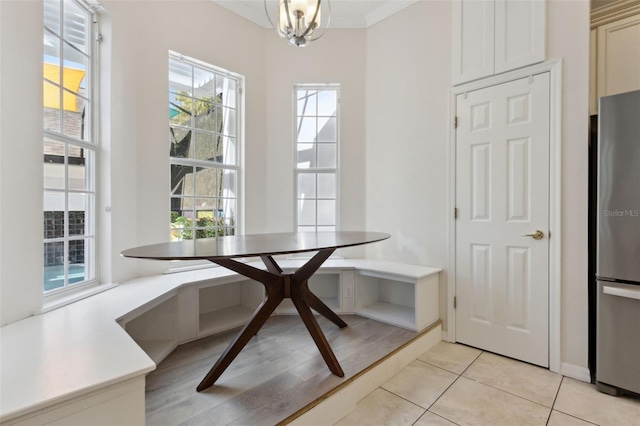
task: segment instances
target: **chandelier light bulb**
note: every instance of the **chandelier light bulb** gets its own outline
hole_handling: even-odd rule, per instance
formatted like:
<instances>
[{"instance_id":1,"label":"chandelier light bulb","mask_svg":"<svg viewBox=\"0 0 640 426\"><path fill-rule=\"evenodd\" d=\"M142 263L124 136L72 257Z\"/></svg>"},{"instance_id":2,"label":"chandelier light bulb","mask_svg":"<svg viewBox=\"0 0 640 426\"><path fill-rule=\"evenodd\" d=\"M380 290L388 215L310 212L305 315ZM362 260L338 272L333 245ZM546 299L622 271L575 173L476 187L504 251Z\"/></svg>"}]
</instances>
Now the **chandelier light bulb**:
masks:
<instances>
[{"instance_id":1,"label":"chandelier light bulb","mask_svg":"<svg viewBox=\"0 0 640 426\"><path fill-rule=\"evenodd\" d=\"M328 28L331 17L331 8L329 0L279 0L275 25L272 21L267 3L268 0L264 0L265 11L269 21L276 29L279 35L293 45L299 47L307 46L308 42L316 40L324 34L317 34L322 25L322 15L321 11L323 6L327 8L327 23L324 29Z\"/></svg>"}]
</instances>

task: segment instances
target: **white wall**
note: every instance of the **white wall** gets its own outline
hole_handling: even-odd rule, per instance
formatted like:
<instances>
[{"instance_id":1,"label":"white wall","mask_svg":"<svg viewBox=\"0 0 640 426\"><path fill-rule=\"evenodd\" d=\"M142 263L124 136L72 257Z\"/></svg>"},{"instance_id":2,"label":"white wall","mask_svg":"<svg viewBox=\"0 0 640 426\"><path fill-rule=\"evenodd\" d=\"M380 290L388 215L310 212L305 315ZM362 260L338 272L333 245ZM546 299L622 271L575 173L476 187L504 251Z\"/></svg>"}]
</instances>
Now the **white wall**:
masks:
<instances>
[{"instance_id":1,"label":"white wall","mask_svg":"<svg viewBox=\"0 0 640 426\"><path fill-rule=\"evenodd\" d=\"M587 368L588 342L587 270L588 266L587 236L588 212L588 134L589 42L589 3L557 0L548 1L547 20L547 54L549 58L563 58L562 133L562 294L561 362L571 368L576 367Z\"/></svg>"},{"instance_id":2,"label":"white wall","mask_svg":"<svg viewBox=\"0 0 640 426\"><path fill-rule=\"evenodd\" d=\"M367 229L391 232L392 239L367 247L369 257L435 266L446 267L448 259L447 216L447 162L448 90L450 86L451 12L447 2L424 2L416 4L370 28L367 33L366 104L366 130L367 134L366 159L366 225ZM561 360L565 369L580 376L587 366L587 207L589 7L588 2L549 0L547 14L547 58L563 58L562 130L562 299ZM446 311L441 298L441 317L446 319ZM393 86L396 90L383 90Z\"/></svg>"},{"instance_id":3,"label":"white wall","mask_svg":"<svg viewBox=\"0 0 640 426\"><path fill-rule=\"evenodd\" d=\"M0 53L2 57L0 73L0 152L0 170L2 174L0 191L0 326L32 314L40 309L43 280L42 264L43 260L42 171L42 33L43 8L40 1L8 1L2 0L0 19Z\"/></svg>"},{"instance_id":4,"label":"white wall","mask_svg":"<svg viewBox=\"0 0 640 426\"><path fill-rule=\"evenodd\" d=\"M451 86L451 51L452 47L451 14L451 1L421 1L384 20L369 28L367 33L366 82L366 230L388 232L393 236L388 240L367 246L368 257L443 268L447 268L448 256L447 213L448 195L447 179L448 167L449 90ZM446 273L441 279L441 318L445 319Z\"/></svg>"}]
</instances>

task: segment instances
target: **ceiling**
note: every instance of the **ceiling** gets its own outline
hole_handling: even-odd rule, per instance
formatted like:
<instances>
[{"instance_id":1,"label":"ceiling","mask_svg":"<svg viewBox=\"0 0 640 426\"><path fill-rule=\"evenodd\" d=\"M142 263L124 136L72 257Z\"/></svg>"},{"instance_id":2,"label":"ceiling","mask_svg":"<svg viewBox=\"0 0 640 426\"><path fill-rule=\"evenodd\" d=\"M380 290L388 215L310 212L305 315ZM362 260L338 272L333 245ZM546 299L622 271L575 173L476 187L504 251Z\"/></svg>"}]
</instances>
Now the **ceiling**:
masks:
<instances>
[{"instance_id":1,"label":"ceiling","mask_svg":"<svg viewBox=\"0 0 640 426\"><path fill-rule=\"evenodd\" d=\"M331 28L366 28L370 26L416 2L418 0L331 0ZM273 28L266 17L264 0L213 0L214 2L239 15L265 28ZM267 0L267 5L270 15L274 19L278 4L278 0ZM325 19L325 4L327 0L322 0L323 23Z\"/></svg>"}]
</instances>

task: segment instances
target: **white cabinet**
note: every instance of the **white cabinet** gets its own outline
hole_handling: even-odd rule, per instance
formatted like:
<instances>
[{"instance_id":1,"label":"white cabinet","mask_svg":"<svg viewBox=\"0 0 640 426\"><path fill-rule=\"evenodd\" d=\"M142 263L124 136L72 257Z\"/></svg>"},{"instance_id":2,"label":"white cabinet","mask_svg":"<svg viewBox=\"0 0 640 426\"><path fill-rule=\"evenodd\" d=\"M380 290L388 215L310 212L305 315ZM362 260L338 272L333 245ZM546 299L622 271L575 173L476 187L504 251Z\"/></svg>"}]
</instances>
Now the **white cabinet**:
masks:
<instances>
[{"instance_id":1,"label":"white cabinet","mask_svg":"<svg viewBox=\"0 0 640 426\"><path fill-rule=\"evenodd\" d=\"M333 311L337 313L345 313L342 307L341 294L341 274L339 270L335 271L329 271L319 270L308 281L308 287L319 299ZM298 313L291 300L287 298L283 300L277 309L275 314L296 314Z\"/></svg>"},{"instance_id":2,"label":"white cabinet","mask_svg":"<svg viewBox=\"0 0 640 426\"><path fill-rule=\"evenodd\" d=\"M372 271L357 271L356 276L356 296L355 300L356 308L356 314L390 324L416 331L420 331L439 319L439 295L438 270L428 275L415 278Z\"/></svg>"},{"instance_id":3,"label":"white cabinet","mask_svg":"<svg viewBox=\"0 0 640 426\"><path fill-rule=\"evenodd\" d=\"M632 16L602 25L597 28L597 98L601 97L640 89L640 14Z\"/></svg>"},{"instance_id":4,"label":"white cabinet","mask_svg":"<svg viewBox=\"0 0 640 426\"><path fill-rule=\"evenodd\" d=\"M198 338L218 333L242 326L247 322L264 298L264 286L256 281L245 279L223 284L213 282L201 285L198 293Z\"/></svg>"},{"instance_id":5,"label":"white cabinet","mask_svg":"<svg viewBox=\"0 0 640 426\"><path fill-rule=\"evenodd\" d=\"M157 364L172 352L177 346L179 341L178 328L178 297L174 294L169 294L161 299L135 312L120 320L120 323L127 332L155 363Z\"/></svg>"},{"instance_id":6,"label":"white cabinet","mask_svg":"<svg viewBox=\"0 0 640 426\"><path fill-rule=\"evenodd\" d=\"M546 4L544 0L455 0L453 7L453 84L459 84L544 61L545 57L545 16Z\"/></svg>"},{"instance_id":7,"label":"white cabinet","mask_svg":"<svg viewBox=\"0 0 640 426\"><path fill-rule=\"evenodd\" d=\"M147 302L118 320L121 325L157 365L180 344L207 336L224 332L245 325L265 297L265 290L262 284L239 275L232 275L187 283L174 290ZM309 280L309 288L335 313L353 313L418 332L439 320L439 291L438 276L441 269L399 263L369 260L341 260L338 266L320 268ZM276 310L274 314L298 314L290 299L285 299ZM287 272L293 272L291 265L282 267Z\"/></svg>"}]
</instances>

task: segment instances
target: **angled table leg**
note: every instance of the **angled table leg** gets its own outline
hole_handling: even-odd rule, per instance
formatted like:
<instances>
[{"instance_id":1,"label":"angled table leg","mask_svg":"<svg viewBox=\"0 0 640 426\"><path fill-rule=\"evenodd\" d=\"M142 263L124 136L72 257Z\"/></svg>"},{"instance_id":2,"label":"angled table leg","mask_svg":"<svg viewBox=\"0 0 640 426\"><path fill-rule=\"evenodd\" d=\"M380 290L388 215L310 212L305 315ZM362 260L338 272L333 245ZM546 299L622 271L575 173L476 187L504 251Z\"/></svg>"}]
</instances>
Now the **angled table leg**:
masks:
<instances>
[{"instance_id":1,"label":"angled table leg","mask_svg":"<svg viewBox=\"0 0 640 426\"><path fill-rule=\"evenodd\" d=\"M344 373L328 342L309 307L306 301L304 291L298 286L292 287L291 298L304 323L331 372L339 377L343 377ZM306 280L303 285L306 287Z\"/></svg>"},{"instance_id":2,"label":"angled table leg","mask_svg":"<svg viewBox=\"0 0 640 426\"><path fill-rule=\"evenodd\" d=\"M291 298L304 323L320 352L328 367L333 374L343 377L344 373L311 310L312 308L340 327L347 327L346 323L308 289L308 280L331 254L336 249L325 249L320 251L311 259L293 274L284 274L281 268L269 254L261 256L267 271L230 259L209 259L213 262L263 284L265 288L266 297L243 328L227 348L197 387L197 391L202 391L212 386L245 346L264 324L284 298Z\"/></svg>"},{"instance_id":3,"label":"angled table leg","mask_svg":"<svg viewBox=\"0 0 640 426\"><path fill-rule=\"evenodd\" d=\"M265 287L266 297L256 310L252 316L197 387L198 392L202 391L212 386L219 377L237 356L244 347L259 330L284 298L284 294L283 277L279 276L273 274L236 261L232 259L216 259L215 263L262 283Z\"/></svg>"},{"instance_id":4,"label":"angled table leg","mask_svg":"<svg viewBox=\"0 0 640 426\"><path fill-rule=\"evenodd\" d=\"M220 376L237 356L244 347L264 324L283 299L281 295L277 296L267 297L233 341L227 348L197 387L197 391L199 392L211 387Z\"/></svg>"}]
</instances>

